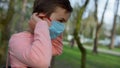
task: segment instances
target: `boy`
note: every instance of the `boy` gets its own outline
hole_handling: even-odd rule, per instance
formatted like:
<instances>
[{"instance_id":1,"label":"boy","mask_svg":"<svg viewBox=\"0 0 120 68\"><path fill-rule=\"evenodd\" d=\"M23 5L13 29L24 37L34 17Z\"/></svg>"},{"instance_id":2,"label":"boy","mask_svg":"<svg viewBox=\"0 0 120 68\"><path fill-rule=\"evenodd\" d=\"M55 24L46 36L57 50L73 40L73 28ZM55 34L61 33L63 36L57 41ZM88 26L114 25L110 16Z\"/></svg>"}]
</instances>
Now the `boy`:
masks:
<instances>
[{"instance_id":1,"label":"boy","mask_svg":"<svg viewBox=\"0 0 120 68\"><path fill-rule=\"evenodd\" d=\"M29 25L30 30L28 31L21 32L13 35L12 36L9 42L9 52L10 64L12 68L29 68L27 67L34 68L48 68L50 65L51 57L54 56L60 55L62 52L62 46L63 48L62 39L62 34L64 30L65 27L64 24L68 19L69 18L72 11L72 8L70 4L69 0L35 0L33 10L33 15L32 15L30 20Z\"/></svg>"}]
</instances>

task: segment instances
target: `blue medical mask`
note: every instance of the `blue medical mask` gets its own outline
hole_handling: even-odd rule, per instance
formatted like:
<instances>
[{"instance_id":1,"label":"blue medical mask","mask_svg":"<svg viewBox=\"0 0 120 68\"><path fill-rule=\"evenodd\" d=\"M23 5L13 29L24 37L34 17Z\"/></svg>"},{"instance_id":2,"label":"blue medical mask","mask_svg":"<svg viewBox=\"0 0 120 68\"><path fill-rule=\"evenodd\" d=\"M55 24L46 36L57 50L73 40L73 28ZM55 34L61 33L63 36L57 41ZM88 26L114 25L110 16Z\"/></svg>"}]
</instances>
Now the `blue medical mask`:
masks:
<instances>
[{"instance_id":1,"label":"blue medical mask","mask_svg":"<svg viewBox=\"0 0 120 68\"><path fill-rule=\"evenodd\" d=\"M65 27L66 26L62 23L58 21L51 21L51 26L49 27L50 35L51 39L55 39L56 37L60 36L60 34L64 31Z\"/></svg>"}]
</instances>

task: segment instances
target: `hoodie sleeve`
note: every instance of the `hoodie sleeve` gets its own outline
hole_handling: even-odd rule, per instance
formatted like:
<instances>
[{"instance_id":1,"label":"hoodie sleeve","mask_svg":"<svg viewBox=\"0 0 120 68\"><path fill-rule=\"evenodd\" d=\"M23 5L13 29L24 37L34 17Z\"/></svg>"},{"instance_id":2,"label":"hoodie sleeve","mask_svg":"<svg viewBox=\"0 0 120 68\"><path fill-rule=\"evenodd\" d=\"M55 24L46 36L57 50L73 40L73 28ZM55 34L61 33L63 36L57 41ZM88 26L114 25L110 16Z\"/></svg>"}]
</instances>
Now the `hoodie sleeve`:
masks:
<instances>
[{"instance_id":1,"label":"hoodie sleeve","mask_svg":"<svg viewBox=\"0 0 120 68\"><path fill-rule=\"evenodd\" d=\"M11 38L9 43L10 53L14 56L20 61L25 64L31 67L38 68L47 68L51 65L50 64L52 53L52 47L51 40L49 35L49 31L48 28L49 28L47 24L47 22L43 21L40 22L39 21L36 25L34 33L34 37L32 42L29 42L29 38L27 37L17 36L13 35Z\"/></svg>"}]
</instances>

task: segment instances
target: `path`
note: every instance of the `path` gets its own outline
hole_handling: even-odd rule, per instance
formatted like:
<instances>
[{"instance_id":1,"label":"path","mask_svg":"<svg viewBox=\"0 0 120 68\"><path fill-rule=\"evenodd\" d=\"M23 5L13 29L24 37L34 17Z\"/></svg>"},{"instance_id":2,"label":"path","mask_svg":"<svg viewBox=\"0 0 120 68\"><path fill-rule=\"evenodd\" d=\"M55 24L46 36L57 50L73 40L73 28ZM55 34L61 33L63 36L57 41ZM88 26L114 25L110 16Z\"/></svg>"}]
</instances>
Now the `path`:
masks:
<instances>
[{"instance_id":1,"label":"path","mask_svg":"<svg viewBox=\"0 0 120 68\"><path fill-rule=\"evenodd\" d=\"M113 55L120 56L120 52L109 50L104 49L100 48L98 48L98 52L105 53ZM84 46L85 48L89 50L93 50L93 47L89 46ZM70 44L67 42L62 42L65 44Z\"/></svg>"}]
</instances>

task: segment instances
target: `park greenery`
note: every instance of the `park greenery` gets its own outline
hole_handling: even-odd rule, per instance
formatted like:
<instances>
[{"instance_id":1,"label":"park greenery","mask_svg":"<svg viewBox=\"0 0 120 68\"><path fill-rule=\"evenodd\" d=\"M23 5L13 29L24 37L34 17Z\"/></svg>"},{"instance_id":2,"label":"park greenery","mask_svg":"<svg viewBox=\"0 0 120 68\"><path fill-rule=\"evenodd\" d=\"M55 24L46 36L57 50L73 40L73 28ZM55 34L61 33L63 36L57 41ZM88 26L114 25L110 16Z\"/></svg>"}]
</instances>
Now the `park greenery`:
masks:
<instances>
[{"instance_id":1,"label":"park greenery","mask_svg":"<svg viewBox=\"0 0 120 68\"><path fill-rule=\"evenodd\" d=\"M109 3L110 0L106 0L105 3L103 10L103 13L99 14L101 15L101 19L99 22L98 10L100 5L99 4L99 0L80 0L81 3L76 3L73 7L73 11L70 18L66 24L66 28L63 35L64 35L63 42L67 42L67 44L63 43L64 45L63 51L62 55L53 58L55 59L51 61L54 62L51 67L52 68L120 68L120 63L119 65L120 60L120 30L119 32L120 26L120 15L117 13L119 13L120 5L120 0L114 0L115 4L114 3L113 22L112 26L108 26L104 20L105 19L105 15L107 11ZM6 62L8 46L9 40L11 35L18 32L25 31L28 27L28 22L32 14L32 8L34 1L35 0L0 0L0 68L5 66ZM98 51L99 47L100 49L104 49L107 51L112 51L118 53L119 53L119 55L114 55L109 53L103 52ZM91 1L94 3L92 3L94 8L90 9L89 8ZM90 47L93 49L88 49L85 47ZM111 29L108 29L108 27L111 27ZM87 13L87 17L86 15Z\"/></svg>"}]
</instances>

